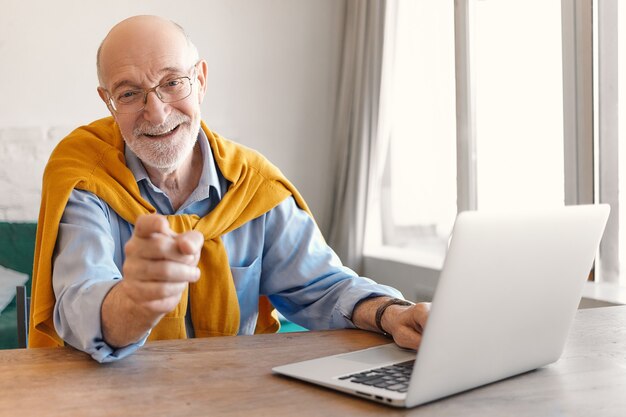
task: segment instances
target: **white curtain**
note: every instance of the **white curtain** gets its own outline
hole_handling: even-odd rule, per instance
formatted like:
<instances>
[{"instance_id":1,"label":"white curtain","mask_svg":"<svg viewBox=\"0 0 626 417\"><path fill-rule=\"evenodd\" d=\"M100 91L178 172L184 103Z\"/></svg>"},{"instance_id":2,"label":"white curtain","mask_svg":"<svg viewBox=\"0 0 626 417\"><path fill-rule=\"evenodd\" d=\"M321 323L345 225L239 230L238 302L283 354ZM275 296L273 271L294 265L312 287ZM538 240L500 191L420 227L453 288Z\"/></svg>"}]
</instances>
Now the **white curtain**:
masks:
<instances>
[{"instance_id":1,"label":"white curtain","mask_svg":"<svg viewBox=\"0 0 626 417\"><path fill-rule=\"evenodd\" d=\"M347 0L342 65L337 110L334 128L334 137L338 161L332 203L332 213L329 234L329 243L347 266L360 273L362 269L363 252L366 222L370 205L378 188L377 183L386 156L388 136L385 121L381 111L383 107L385 86L383 74L388 72L392 56L390 31L385 37L385 21L395 16L394 0Z\"/></svg>"}]
</instances>

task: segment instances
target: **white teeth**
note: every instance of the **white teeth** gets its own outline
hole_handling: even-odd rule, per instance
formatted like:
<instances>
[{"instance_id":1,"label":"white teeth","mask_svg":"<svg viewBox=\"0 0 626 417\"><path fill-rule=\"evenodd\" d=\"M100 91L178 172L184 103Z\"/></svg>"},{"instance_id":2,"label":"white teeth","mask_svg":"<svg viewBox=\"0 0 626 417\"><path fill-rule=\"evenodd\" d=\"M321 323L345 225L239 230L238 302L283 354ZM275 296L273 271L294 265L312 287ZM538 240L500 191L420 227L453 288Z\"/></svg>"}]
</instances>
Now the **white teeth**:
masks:
<instances>
[{"instance_id":1,"label":"white teeth","mask_svg":"<svg viewBox=\"0 0 626 417\"><path fill-rule=\"evenodd\" d=\"M145 135L150 136L160 136L165 135L173 131L178 126L174 126L174 127L167 131L160 133L145 133Z\"/></svg>"}]
</instances>

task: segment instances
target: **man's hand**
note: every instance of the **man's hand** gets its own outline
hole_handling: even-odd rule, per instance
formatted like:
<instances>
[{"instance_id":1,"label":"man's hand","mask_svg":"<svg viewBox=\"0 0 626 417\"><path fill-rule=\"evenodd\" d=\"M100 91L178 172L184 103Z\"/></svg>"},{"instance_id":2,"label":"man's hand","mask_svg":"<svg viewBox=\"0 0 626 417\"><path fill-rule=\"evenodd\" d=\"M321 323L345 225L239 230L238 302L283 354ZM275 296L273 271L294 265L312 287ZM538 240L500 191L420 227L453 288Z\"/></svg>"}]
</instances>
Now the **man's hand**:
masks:
<instances>
[{"instance_id":1,"label":"man's hand","mask_svg":"<svg viewBox=\"0 0 626 417\"><path fill-rule=\"evenodd\" d=\"M106 296L102 308L102 324L105 340L111 345L121 347L137 341L165 315L177 306L188 283L197 281L201 275L197 266L204 241L203 235L195 231L177 234L171 230L167 221L162 215L141 215L137 220L133 234L125 247L126 258L122 268L123 278Z\"/></svg>"},{"instance_id":2,"label":"man's hand","mask_svg":"<svg viewBox=\"0 0 626 417\"><path fill-rule=\"evenodd\" d=\"M430 308L430 303L419 303L414 305L408 306L392 305L386 308L381 319L381 325L385 332L391 334L396 344L404 348L408 348L417 350L421 343L423 331L426 325ZM357 304L353 312L352 321L360 329L380 332L375 323L376 310L390 299L387 297L375 297L363 301Z\"/></svg>"},{"instance_id":3,"label":"man's hand","mask_svg":"<svg viewBox=\"0 0 626 417\"><path fill-rule=\"evenodd\" d=\"M387 308L384 313L381 320L381 326L387 333L391 334L396 344L401 347L413 349L417 350L421 343L423 331L426 325L430 308L430 303L420 303L410 306L406 306L392 305Z\"/></svg>"}]
</instances>

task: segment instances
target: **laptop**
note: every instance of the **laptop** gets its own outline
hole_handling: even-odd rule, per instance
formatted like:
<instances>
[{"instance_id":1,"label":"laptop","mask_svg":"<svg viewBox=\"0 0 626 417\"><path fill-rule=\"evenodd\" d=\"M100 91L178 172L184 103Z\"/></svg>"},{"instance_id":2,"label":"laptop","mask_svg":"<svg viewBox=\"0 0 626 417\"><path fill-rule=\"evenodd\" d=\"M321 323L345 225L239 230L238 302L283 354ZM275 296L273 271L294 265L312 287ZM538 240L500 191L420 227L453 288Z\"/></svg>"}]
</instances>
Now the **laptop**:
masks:
<instances>
[{"instance_id":1,"label":"laptop","mask_svg":"<svg viewBox=\"0 0 626 417\"><path fill-rule=\"evenodd\" d=\"M414 351L400 348L393 343L358 351L274 367L274 372L393 406L412 407L538 368L558 360L562 352L581 297L584 284L592 267L610 210L608 205L583 205L514 213L462 212L457 217L444 264L432 302L431 311L418 354Z\"/></svg>"}]
</instances>

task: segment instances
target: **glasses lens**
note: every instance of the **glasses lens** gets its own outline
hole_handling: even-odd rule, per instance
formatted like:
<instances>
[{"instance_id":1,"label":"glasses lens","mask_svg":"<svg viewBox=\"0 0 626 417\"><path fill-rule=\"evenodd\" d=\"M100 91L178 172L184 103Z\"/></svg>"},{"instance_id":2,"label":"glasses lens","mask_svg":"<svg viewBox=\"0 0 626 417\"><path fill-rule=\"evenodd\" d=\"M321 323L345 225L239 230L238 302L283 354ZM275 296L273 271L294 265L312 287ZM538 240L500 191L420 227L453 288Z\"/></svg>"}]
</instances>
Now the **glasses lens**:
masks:
<instances>
[{"instance_id":1,"label":"glasses lens","mask_svg":"<svg viewBox=\"0 0 626 417\"><path fill-rule=\"evenodd\" d=\"M128 91L123 91L117 98L118 103L125 105L132 105L136 103L141 102L143 98L143 91L139 90L132 90Z\"/></svg>"},{"instance_id":2,"label":"glasses lens","mask_svg":"<svg viewBox=\"0 0 626 417\"><path fill-rule=\"evenodd\" d=\"M191 94L191 85L189 77L182 77L176 79L170 80L156 87L156 92L159 98L165 103L169 103L181 100L187 97Z\"/></svg>"},{"instance_id":3,"label":"glasses lens","mask_svg":"<svg viewBox=\"0 0 626 417\"><path fill-rule=\"evenodd\" d=\"M111 98L111 102L115 110L119 113L132 113L136 112L140 110L144 107L144 92L141 90L127 90L114 94Z\"/></svg>"}]
</instances>

